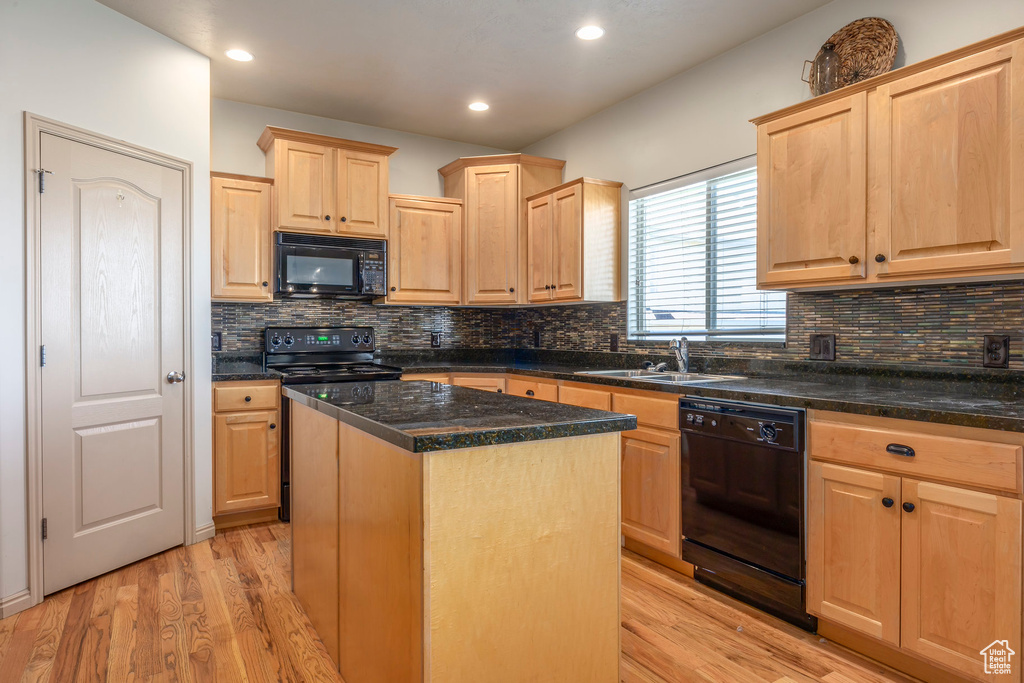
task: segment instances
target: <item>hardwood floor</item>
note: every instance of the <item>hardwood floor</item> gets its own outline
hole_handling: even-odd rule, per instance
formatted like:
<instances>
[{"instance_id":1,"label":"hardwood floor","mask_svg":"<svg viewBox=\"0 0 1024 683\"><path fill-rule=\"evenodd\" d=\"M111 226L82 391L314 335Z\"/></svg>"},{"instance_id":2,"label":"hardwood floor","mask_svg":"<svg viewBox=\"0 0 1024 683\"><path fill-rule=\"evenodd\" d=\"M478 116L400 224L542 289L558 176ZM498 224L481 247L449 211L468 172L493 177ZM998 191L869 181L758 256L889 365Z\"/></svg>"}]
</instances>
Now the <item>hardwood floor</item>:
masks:
<instances>
[{"instance_id":1,"label":"hardwood floor","mask_svg":"<svg viewBox=\"0 0 1024 683\"><path fill-rule=\"evenodd\" d=\"M225 682L238 681L342 681L290 589L290 533L287 524L273 523L226 530L209 541L186 548L177 548L48 597L42 604L0 622L0 683L19 681L167 681ZM810 680L831 683L875 683L912 680L749 608L625 551L622 566L622 682L802 683Z\"/></svg>"}]
</instances>

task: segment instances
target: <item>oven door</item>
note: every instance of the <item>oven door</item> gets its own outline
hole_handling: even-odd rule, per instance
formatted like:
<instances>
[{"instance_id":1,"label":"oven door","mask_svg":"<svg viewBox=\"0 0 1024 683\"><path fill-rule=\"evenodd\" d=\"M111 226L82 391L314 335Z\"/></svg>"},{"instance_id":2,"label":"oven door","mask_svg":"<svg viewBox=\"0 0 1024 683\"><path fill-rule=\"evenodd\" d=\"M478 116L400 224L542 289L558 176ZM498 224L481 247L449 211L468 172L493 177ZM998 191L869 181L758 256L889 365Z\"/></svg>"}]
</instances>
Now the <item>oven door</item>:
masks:
<instances>
[{"instance_id":1,"label":"oven door","mask_svg":"<svg viewBox=\"0 0 1024 683\"><path fill-rule=\"evenodd\" d=\"M284 296L314 297L357 296L361 295L360 268L361 251L354 250L278 244L276 248L277 275L275 293Z\"/></svg>"}]
</instances>

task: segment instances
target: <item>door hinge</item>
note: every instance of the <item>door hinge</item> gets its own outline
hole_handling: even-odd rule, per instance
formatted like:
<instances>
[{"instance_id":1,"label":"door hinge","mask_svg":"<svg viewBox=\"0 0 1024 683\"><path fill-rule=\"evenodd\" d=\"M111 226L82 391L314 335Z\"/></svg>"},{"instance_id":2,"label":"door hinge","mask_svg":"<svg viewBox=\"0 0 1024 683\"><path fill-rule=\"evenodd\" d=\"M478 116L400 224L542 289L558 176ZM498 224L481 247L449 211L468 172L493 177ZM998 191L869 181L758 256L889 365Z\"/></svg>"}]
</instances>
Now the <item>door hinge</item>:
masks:
<instances>
[{"instance_id":1,"label":"door hinge","mask_svg":"<svg viewBox=\"0 0 1024 683\"><path fill-rule=\"evenodd\" d=\"M42 528L42 540L47 540L48 534L48 529L47 518L43 518L41 526Z\"/></svg>"},{"instance_id":2,"label":"door hinge","mask_svg":"<svg viewBox=\"0 0 1024 683\"><path fill-rule=\"evenodd\" d=\"M46 349L45 345L40 345L40 367L45 367L46 363Z\"/></svg>"},{"instance_id":3,"label":"door hinge","mask_svg":"<svg viewBox=\"0 0 1024 683\"><path fill-rule=\"evenodd\" d=\"M45 175L48 174L52 175L54 173L52 171L40 168L35 170L38 177L38 192L41 194L45 192Z\"/></svg>"}]
</instances>

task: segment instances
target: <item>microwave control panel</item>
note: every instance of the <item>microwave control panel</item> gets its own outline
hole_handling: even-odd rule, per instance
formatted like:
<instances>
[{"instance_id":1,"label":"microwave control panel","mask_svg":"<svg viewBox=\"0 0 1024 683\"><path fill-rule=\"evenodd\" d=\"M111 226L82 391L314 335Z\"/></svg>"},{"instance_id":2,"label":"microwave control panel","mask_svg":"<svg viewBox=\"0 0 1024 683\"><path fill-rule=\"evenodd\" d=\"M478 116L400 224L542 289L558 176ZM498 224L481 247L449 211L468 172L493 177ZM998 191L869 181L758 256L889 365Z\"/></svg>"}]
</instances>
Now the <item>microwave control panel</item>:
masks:
<instances>
[{"instance_id":1,"label":"microwave control panel","mask_svg":"<svg viewBox=\"0 0 1024 683\"><path fill-rule=\"evenodd\" d=\"M385 257L384 252L365 252L362 256L362 267L363 293L384 296L386 292Z\"/></svg>"}]
</instances>

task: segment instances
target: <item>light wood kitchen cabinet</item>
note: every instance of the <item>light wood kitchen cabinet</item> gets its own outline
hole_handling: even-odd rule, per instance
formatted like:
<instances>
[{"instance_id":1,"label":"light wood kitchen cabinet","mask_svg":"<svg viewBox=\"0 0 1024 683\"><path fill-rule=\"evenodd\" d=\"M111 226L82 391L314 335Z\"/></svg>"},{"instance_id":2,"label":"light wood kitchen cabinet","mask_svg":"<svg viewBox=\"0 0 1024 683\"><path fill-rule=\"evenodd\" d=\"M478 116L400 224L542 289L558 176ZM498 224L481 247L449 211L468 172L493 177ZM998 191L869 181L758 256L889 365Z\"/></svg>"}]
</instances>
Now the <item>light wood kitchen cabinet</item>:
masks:
<instances>
[{"instance_id":1,"label":"light wood kitchen cabinet","mask_svg":"<svg viewBox=\"0 0 1024 683\"><path fill-rule=\"evenodd\" d=\"M404 195L390 195L390 227L388 247L388 303L459 305L462 295L462 201L457 199L419 197Z\"/></svg>"},{"instance_id":2,"label":"light wood kitchen cabinet","mask_svg":"<svg viewBox=\"0 0 1024 683\"><path fill-rule=\"evenodd\" d=\"M578 383L571 383L562 381L559 387L558 399L560 403L607 411L611 411L611 391Z\"/></svg>"},{"instance_id":3,"label":"light wood kitchen cabinet","mask_svg":"<svg viewBox=\"0 0 1024 683\"><path fill-rule=\"evenodd\" d=\"M280 383L275 381L254 382L219 382L214 385L214 516L279 507L280 502L279 426L280 422L279 398Z\"/></svg>"},{"instance_id":4,"label":"light wood kitchen cabinet","mask_svg":"<svg viewBox=\"0 0 1024 683\"><path fill-rule=\"evenodd\" d=\"M621 448L621 510L623 535L675 557L679 557L681 552L681 507L680 436L676 433L644 427L633 431L623 433Z\"/></svg>"},{"instance_id":5,"label":"light wood kitchen cabinet","mask_svg":"<svg viewBox=\"0 0 1024 683\"><path fill-rule=\"evenodd\" d=\"M571 301L616 301L620 300L619 269L620 200L621 183L584 178L580 178L528 198L527 230L529 301L535 303Z\"/></svg>"},{"instance_id":6,"label":"light wood kitchen cabinet","mask_svg":"<svg viewBox=\"0 0 1024 683\"><path fill-rule=\"evenodd\" d=\"M438 170L444 179L445 196L463 200L464 220L463 303L471 305L496 305L524 303L528 300L524 289L527 285L526 264L526 197L561 183L564 161L519 154L460 158Z\"/></svg>"},{"instance_id":7,"label":"light wood kitchen cabinet","mask_svg":"<svg viewBox=\"0 0 1024 683\"><path fill-rule=\"evenodd\" d=\"M211 298L215 300L244 301L268 301L273 300L271 240L272 180L261 178L213 173L211 179Z\"/></svg>"},{"instance_id":8,"label":"light wood kitchen cabinet","mask_svg":"<svg viewBox=\"0 0 1024 683\"><path fill-rule=\"evenodd\" d=\"M528 379L510 375L507 379L507 392L511 395L530 398L552 402L558 402L558 383L552 380L534 379Z\"/></svg>"},{"instance_id":9,"label":"light wood kitchen cabinet","mask_svg":"<svg viewBox=\"0 0 1024 683\"><path fill-rule=\"evenodd\" d=\"M854 281L863 279L866 272L866 106L867 94L861 93L819 107L774 120L758 127L758 221L757 240L758 282L763 285L808 283L818 281Z\"/></svg>"},{"instance_id":10,"label":"light wood kitchen cabinet","mask_svg":"<svg viewBox=\"0 0 1024 683\"><path fill-rule=\"evenodd\" d=\"M809 464L808 505L807 610L835 622L897 646L900 639L900 597L901 489L899 477L813 461Z\"/></svg>"},{"instance_id":11,"label":"light wood kitchen cabinet","mask_svg":"<svg viewBox=\"0 0 1024 683\"><path fill-rule=\"evenodd\" d=\"M277 209L273 228L280 231L385 239L388 231L388 158L396 148L267 126L257 143L266 155L267 175L275 179Z\"/></svg>"},{"instance_id":12,"label":"light wood kitchen cabinet","mask_svg":"<svg viewBox=\"0 0 1024 683\"><path fill-rule=\"evenodd\" d=\"M417 373L405 373L399 378L403 381L428 381L446 384L450 383L451 377L449 373Z\"/></svg>"},{"instance_id":13,"label":"light wood kitchen cabinet","mask_svg":"<svg viewBox=\"0 0 1024 683\"><path fill-rule=\"evenodd\" d=\"M506 390L506 379L504 374L474 373L453 373L451 376L451 385L499 393L504 393Z\"/></svg>"},{"instance_id":14,"label":"light wood kitchen cabinet","mask_svg":"<svg viewBox=\"0 0 1024 683\"><path fill-rule=\"evenodd\" d=\"M816 412L809 422L808 556L807 609L822 619L890 645L897 654L905 654L979 680L985 679L980 651L996 640L1006 640L1015 652L1021 647L1022 534L1020 469L1024 442L1022 435L976 429ZM1000 456L992 464L1007 480L999 486L1011 495L968 488L994 479L988 476L975 476L964 486L922 480L922 475L948 479L961 465L948 460L957 450L979 470L990 468L988 453L1002 454L1007 448L1013 452L1016 466L1008 473ZM864 466L864 449L878 449L879 457ZM1005 680L1021 681L1018 667ZM836 426L856 431L839 432Z\"/></svg>"},{"instance_id":15,"label":"light wood kitchen cabinet","mask_svg":"<svg viewBox=\"0 0 1024 683\"><path fill-rule=\"evenodd\" d=\"M790 289L910 283L969 278L1010 279L1024 274L1024 195L1015 184L1024 171L1024 67L1024 31L1019 30L878 76L754 120L758 127L758 285L762 288Z\"/></svg>"}]
</instances>

